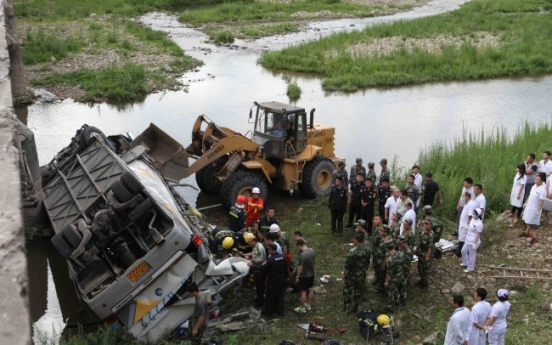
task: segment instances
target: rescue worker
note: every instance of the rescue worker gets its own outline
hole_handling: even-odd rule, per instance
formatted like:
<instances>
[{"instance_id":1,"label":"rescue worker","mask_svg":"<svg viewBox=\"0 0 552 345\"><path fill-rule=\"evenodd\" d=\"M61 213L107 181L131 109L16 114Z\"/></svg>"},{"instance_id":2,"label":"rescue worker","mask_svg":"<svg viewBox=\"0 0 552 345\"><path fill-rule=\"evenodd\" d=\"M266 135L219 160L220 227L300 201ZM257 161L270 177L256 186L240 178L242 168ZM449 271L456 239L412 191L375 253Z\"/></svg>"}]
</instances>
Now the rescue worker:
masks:
<instances>
[{"instance_id":1,"label":"rescue worker","mask_svg":"<svg viewBox=\"0 0 552 345\"><path fill-rule=\"evenodd\" d=\"M348 222L346 226L347 228L351 228L353 225L353 221L358 221L362 216L362 196L365 192L365 186L363 174L359 172L356 176L355 180L352 180L350 188L351 193L351 197L349 205L349 213Z\"/></svg>"},{"instance_id":2,"label":"rescue worker","mask_svg":"<svg viewBox=\"0 0 552 345\"><path fill-rule=\"evenodd\" d=\"M348 175L345 169L346 164L344 160L340 160L338 164L338 166L334 171L332 175L332 182L335 186L335 181L337 177L341 177L342 184L346 191L349 187Z\"/></svg>"},{"instance_id":3,"label":"rescue worker","mask_svg":"<svg viewBox=\"0 0 552 345\"><path fill-rule=\"evenodd\" d=\"M423 220L430 220L432 224L432 228L434 239L434 243L438 243L440 241L444 228L443 223L433 216L432 209L432 205L427 205L423 207ZM433 256L435 258L440 258L442 254L439 250L435 250ZM422 223L417 223L420 224Z\"/></svg>"},{"instance_id":4,"label":"rescue worker","mask_svg":"<svg viewBox=\"0 0 552 345\"><path fill-rule=\"evenodd\" d=\"M279 226L279 221L275 216L275 212L274 208L268 208L263 216L261 216L257 222L258 228L259 229L264 230L265 233L269 231L272 224L278 224Z\"/></svg>"},{"instance_id":5,"label":"rescue worker","mask_svg":"<svg viewBox=\"0 0 552 345\"><path fill-rule=\"evenodd\" d=\"M261 217L261 213L264 208L264 201L260 197L260 190L257 186L252 189L252 196L248 198L245 205L246 219L246 226L248 227L252 225Z\"/></svg>"},{"instance_id":6,"label":"rescue worker","mask_svg":"<svg viewBox=\"0 0 552 345\"><path fill-rule=\"evenodd\" d=\"M211 233L210 249L213 254L217 254L222 251L227 250L231 250L234 246L234 238L233 240L234 233L232 230L226 227L218 227L217 225Z\"/></svg>"},{"instance_id":7,"label":"rescue worker","mask_svg":"<svg viewBox=\"0 0 552 345\"><path fill-rule=\"evenodd\" d=\"M400 302L402 299L400 293L405 291L404 284L404 253L401 251L397 251L394 243L387 244L388 258L386 266L386 278L384 285L388 293L388 310L392 311L395 306L399 306Z\"/></svg>"},{"instance_id":8,"label":"rescue worker","mask_svg":"<svg viewBox=\"0 0 552 345\"><path fill-rule=\"evenodd\" d=\"M197 284L194 282L187 286L186 290L191 297L195 297L195 306L194 315L197 319L193 327L189 328L191 335L191 341L193 345L198 345L202 343L202 338L203 334L206 329L209 318L208 307L208 301L207 296L203 292L199 291Z\"/></svg>"},{"instance_id":9,"label":"rescue worker","mask_svg":"<svg viewBox=\"0 0 552 345\"><path fill-rule=\"evenodd\" d=\"M273 243L275 244L277 249L277 253L282 255L283 257L283 252L281 247L279 243L276 242L276 236L274 233L270 233L270 232L265 235L265 240L264 238L265 244L266 249L267 247L267 253L269 256L268 252L268 248L272 242Z\"/></svg>"},{"instance_id":10,"label":"rescue worker","mask_svg":"<svg viewBox=\"0 0 552 345\"><path fill-rule=\"evenodd\" d=\"M385 177L390 180L391 178L391 173L389 169L387 167L388 162L386 158L384 158L380 161L381 171L379 179L381 184L382 178L384 178Z\"/></svg>"},{"instance_id":11,"label":"rescue worker","mask_svg":"<svg viewBox=\"0 0 552 345\"><path fill-rule=\"evenodd\" d=\"M377 175L374 169L375 163L373 162L369 162L367 165L368 169L366 175L366 180L370 180L372 181L372 185L374 188L376 187Z\"/></svg>"},{"instance_id":12,"label":"rescue worker","mask_svg":"<svg viewBox=\"0 0 552 345\"><path fill-rule=\"evenodd\" d=\"M385 177L383 177L380 181L380 185L379 185L377 190L378 206L378 213L382 218L383 221L385 221L384 217L385 213L385 205L392 192L390 187L389 184L389 178Z\"/></svg>"},{"instance_id":13,"label":"rescue worker","mask_svg":"<svg viewBox=\"0 0 552 345\"><path fill-rule=\"evenodd\" d=\"M282 250L283 255L286 260L287 270L288 268L286 277L289 278L290 270L289 270L291 262L291 251L289 238L287 234L281 230L278 224L272 224L269 229L270 233L275 234L275 240L280 246Z\"/></svg>"},{"instance_id":14,"label":"rescue worker","mask_svg":"<svg viewBox=\"0 0 552 345\"><path fill-rule=\"evenodd\" d=\"M362 209L361 214L361 218L366 221L366 228L368 235L372 235L373 224L374 210L375 202L377 198L377 192L373 184L372 180L367 179L365 182L365 188L361 196L361 203Z\"/></svg>"},{"instance_id":15,"label":"rescue worker","mask_svg":"<svg viewBox=\"0 0 552 345\"><path fill-rule=\"evenodd\" d=\"M254 235L250 234L252 236L248 236L248 243L252 250L250 253L241 253L241 257L250 258L248 265L250 267L250 271L254 276L256 291L256 297L255 302L256 306L260 307L264 305L265 282L265 278L264 274L260 268L266 260L266 251L264 247Z\"/></svg>"},{"instance_id":16,"label":"rescue worker","mask_svg":"<svg viewBox=\"0 0 552 345\"><path fill-rule=\"evenodd\" d=\"M357 232L353 237L353 241L354 247L349 252L345 262L342 278L344 283L343 294L343 298L344 304L343 311L347 312L347 311L355 313L358 312L359 303L361 303L366 290L365 283L366 277L366 273L370 260L370 253L362 242L364 242L364 238L362 234Z\"/></svg>"},{"instance_id":17,"label":"rescue worker","mask_svg":"<svg viewBox=\"0 0 552 345\"><path fill-rule=\"evenodd\" d=\"M363 179L367 178L366 177L366 171L363 165L361 164L363 163L362 158L356 158L356 163L355 165L351 167L349 179L351 181L353 181L359 173L363 176Z\"/></svg>"},{"instance_id":18,"label":"rescue worker","mask_svg":"<svg viewBox=\"0 0 552 345\"><path fill-rule=\"evenodd\" d=\"M335 183L332 187L330 194L328 207L329 207L331 214L331 233L336 233L342 235L343 229L343 218L347 203L347 190L343 184L342 178L338 175L335 179Z\"/></svg>"},{"instance_id":19,"label":"rescue worker","mask_svg":"<svg viewBox=\"0 0 552 345\"><path fill-rule=\"evenodd\" d=\"M427 219L423 221L423 232L420 234L419 239L417 246L416 254L418 257L418 269L420 277L420 280L417 284L423 289L427 289L429 285L429 269L434 249L435 251L434 240L434 236L432 230L432 222Z\"/></svg>"},{"instance_id":20,"label":"rescue worker","mask_svg":"<svg viewBox=\"0 0 552 345\"><path fill-rule=\"evenodd\" d=\"M265 294L264 307L262 312L263 316L267 317L271 316L274 312L279 316L283 316L284 310L284 298L286 275L286 265L284 256L277 252L278 248L276 243L270 243L268 246L269 257L261 267L261 271L266 275L266 289Z\"/></svg>"},{"instance_id":21,"label":"rescue worker","mask_svg":"<svg viewBox=\"0 0 552 345\"><path fill-rule=\"evenodd\" d=\"M381 229L381 240L377 248L374 248L374 266L377 284L376 285L376 291L379 295L384 293L384 284L386 277L387 248L388 245L393 242L392 238L390 236L390 229L388 225L384 225Z\"/></svg>"},{"instance_id":22,"label":"rescue worker","mask_svg":"<svg viewBox=\"0 0 552 345\"><path fill-rule=\"evenodd\" d=\"M236 232L241 230L245 228L245 224L246 214L244 210L245 204L247 201L246 197L242 195L239 195L236 200L236 202L231 208L229 212L229 227L232 231Z\"/></svg>"}]
</instances>

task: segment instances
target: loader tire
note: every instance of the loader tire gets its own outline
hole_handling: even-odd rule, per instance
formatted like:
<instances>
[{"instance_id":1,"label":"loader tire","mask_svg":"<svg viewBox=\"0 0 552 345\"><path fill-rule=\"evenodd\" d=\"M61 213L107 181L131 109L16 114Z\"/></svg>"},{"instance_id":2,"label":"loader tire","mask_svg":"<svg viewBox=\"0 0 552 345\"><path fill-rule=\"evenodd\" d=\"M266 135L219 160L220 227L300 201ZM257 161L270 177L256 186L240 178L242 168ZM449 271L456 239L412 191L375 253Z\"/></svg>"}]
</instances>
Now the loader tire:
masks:
<instances>
[{"instance_id":1,"label":"loader tire","mask_svg":"<svg viewBox=\"0 0 552 345\"><path fill-rule=\"evenodd\" d=\"M310 161L306 163L303 173L302 182L300 186L300 191L303 197L310 198L314 198L327 195L331 192L332 184L332 176L333 172L336 168L333 162L329 159L317 155Z\"/></svg>"},{"instance_id":2,"label":"loader tire","mask_svg":"<svg viewBox=\"0 0 552 345\"><path fill-rule=\"evenodd\" d=\"M203 185L201 189L204 193L209 194L215 195L220 193L222 182L215 177L214 175L220 171L227 161L227 157L223 157L201 169L202 173L201 176ZM198 178L196 174L196 179ZM199 187L199 181L198 184Z\"/></svg>"},{"instance_id":3,"label":"loader tire","mask_svg":"<svg viewBox=\"0 0 552 345\"><path fill-rule=\"evenodd\" d=\"M204 177L204 169L199 169L195 174L195 179L198 186L201 191L203 191L205 190Z\"/></svg>"},{"instance_id":4,"label":"loader tire","mask_svg":"<svg viewBox=\"0 0 552 345\"><path fill-rule=\"evenodd\" d=\"M265 202L268 196L268 186L265 179L261 174L254 171L246 170L236 170L223 184L221 190L222 203L225 208L230 209L235 202L238 195L245 195L247 199L252 195L251 191L254 187L258 187L261 191L260 196Z\"/></svg>"}]
</instances>

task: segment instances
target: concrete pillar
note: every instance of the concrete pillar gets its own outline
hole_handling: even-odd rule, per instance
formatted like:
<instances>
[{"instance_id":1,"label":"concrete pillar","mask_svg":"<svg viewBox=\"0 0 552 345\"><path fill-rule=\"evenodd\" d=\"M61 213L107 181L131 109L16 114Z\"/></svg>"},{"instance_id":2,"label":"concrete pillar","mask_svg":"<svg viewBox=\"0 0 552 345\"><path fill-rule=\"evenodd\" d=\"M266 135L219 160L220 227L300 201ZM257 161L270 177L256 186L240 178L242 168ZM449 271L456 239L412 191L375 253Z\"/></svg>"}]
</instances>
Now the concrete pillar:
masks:
<instances>
[{"instance_id":1,"label":"concrete pillar","mask_svg":"<svg viewBox=\"0 0 552 345\"><path fill-rule=\"evenodd\" d=\"M10 67L11 87L12 95L17 104L30 103L30 98L26 91L26 84L24 76L20 44L17 33L14 10L10 0L4 0L4 7L6 31L6 35L11 68Z\"/></svg>"},{"instance_id":2,"label":"concrete pillar","mask_svg":"<svg viewBox=\"0 0 552 345\"><path fill-rule=\"evenodd\" d=\"M30 322L28 304L28 290L27 265L24 250L24 236L21 212L21 191L19 167L19 147L17 137L15 133L15 116L13 112L13 107L9 74L10 63L7 44L5 25L0 25L0 162L2 169L0 169L0 210L0 263L0 297L0 344L21 345L27 345L31 343ZM4 24L4 1L0 0L0 23Z\"/></svg>"}]
</instances>

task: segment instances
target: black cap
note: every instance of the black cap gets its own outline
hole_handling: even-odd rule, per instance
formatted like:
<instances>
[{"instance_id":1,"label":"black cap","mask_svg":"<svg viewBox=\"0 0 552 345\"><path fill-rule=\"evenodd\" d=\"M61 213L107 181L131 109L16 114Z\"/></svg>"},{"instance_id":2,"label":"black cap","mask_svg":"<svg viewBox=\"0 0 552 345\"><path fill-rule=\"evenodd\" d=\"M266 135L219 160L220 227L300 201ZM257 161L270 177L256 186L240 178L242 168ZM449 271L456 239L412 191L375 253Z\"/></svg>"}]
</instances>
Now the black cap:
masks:
<instances>
[{"instance_id":1,"label":"black cap","mask_svg":"<svg viewBox=\"0 0 552 345\"><path fill-rule=\"evenodd\" d=\"M268 246L268 248L273 249L271 250L277 251L278 246L274 243L270 243Z\"/></svg>"}]
</instances>

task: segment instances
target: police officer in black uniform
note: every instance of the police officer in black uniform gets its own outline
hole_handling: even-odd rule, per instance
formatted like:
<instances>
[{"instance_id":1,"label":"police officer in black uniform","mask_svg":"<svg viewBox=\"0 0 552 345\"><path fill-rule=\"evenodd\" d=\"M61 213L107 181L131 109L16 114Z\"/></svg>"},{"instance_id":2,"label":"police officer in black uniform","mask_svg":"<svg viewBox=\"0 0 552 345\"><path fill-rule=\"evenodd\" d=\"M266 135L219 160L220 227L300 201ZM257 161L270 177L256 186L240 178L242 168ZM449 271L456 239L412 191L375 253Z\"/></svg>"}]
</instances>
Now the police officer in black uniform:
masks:
<instances>
[{"instance_id":1,"label":"police officer in black uniform","mask_svg":"<svg viewBox=\"0 0 552 345\"><path fill-rule=\"evenodd\" d=\"M343 179L338 175L335 179L335 183L332 187L330 194L329 203L329 207L331 214L331 232L333 233L337 232L341 235L343 231L343 219L344 213L346 209L347 203L347 189L343 185Z\"/></svg>"},{"instance_id":2,"label":"police officer in black uniform","mask_svg":"<svg viewBox=\"0 0 552 345\"><path fill-rule=\"evenodd\" d=\"M285 257L281 254L277 254L277 246L274 242L268 245L269 257L261 267L260 270L266 275L266 287L264 303L264 307L262 313L265 317L271 316L274 312L279 316L283 316L284 310L284 297L287 269Z\"/></svg>"},{"instance_id":3,"label":"police officer in black uniform","mask_svg":"<svg viewBox=\"0 0 552 345\"><path fill-rule=\"evenodd\" d=\"M244 207L247 200L244 195L239 195L236 200L236 202L231 208L229 212L229 226L232 231L237 232L245 228L246 213L245 212Z\"/></svg>"},{"instance_id":4,"label":"police officer in black uniform","mask_svg":"<svg viewBox=\"0 0 552 345\"><path fill-rule=\"evenodd\" d=\"M366 221L366 228L368 235L372 235L373 225L374 210L375 202L377 198L377 192L373 184L372 180L368 179L365 182L365 186L364 190L361 195L362 213L361 217Z\"/></svg>"},{"instance_id":5,"label":"police officer in black uniform","mask_svg":"<svg viewBox=\"0 0 552 345\"><path fill-rule=\"evenodd\" d=\"M382 177L380 180L380 184L378 187L377 193L378 197L378 213L383 219L385 212L385 204L387 200L391 195L391 189L389 185L389 181L390 182L388 177Z\"/></svg>"},{"instance_id":6,"label":"police officer in black uniform","mask_svg":"<svg viewBox=\"0 0 552 345\"><path fill-rule=\"evenodd\" d=\"M347 228L351 228L353 225L353 219L355 222L362 218L362 208L361 197L365 190L364 176L362 172L357 172L355 180L351 181L350 188L351 194L351 198L349 206L349 215L348 219Z\"/></svg>"}]
</instances>

